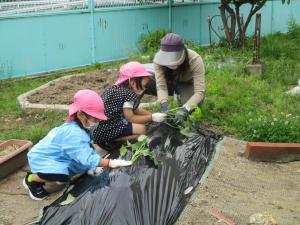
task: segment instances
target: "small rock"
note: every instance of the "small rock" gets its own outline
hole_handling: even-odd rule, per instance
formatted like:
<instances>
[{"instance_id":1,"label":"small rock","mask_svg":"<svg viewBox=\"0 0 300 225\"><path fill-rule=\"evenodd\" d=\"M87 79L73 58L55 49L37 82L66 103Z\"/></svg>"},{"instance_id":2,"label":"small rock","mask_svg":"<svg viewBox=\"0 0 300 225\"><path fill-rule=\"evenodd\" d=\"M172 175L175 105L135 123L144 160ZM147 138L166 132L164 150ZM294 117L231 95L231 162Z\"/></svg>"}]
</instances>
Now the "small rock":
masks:
<instances>
[{"instance_id":1,"label":"small rock","mask_svg":"<svg viewBox=\"0 0 300 225\"><path fill-rule=\"evenodd\" d=\"M208 205L209 202L207 200L203 199L200 200L200 205Z\"/></svg>"},{"instance_id":2,"label":"small rock","mask_svg":"<svg viewBox=\"0 0 300 225\"><path fill-rule=\"evenodd\" d=\"M298 81L298 86L297 86L286 92L286 94L291 95L299 95L300 93L300 78Z\"/></svg>"},{"instance_id":3,"label":"small rock","mask_svg":"<svg viewBox=\"0 0 300 225\"><path fill-rule=\"evenodd\" d=\"M185 195L189 194L193 189L193 187L191 186L187 188L184 192Z\"/></svg>"},{"instance_id":4,"label":"small rock","mask_svg":"<svg viewBox=\"0 0 300 225\"><path fill-rule=\"evenodd\" d=\"M218 197L217 193L216 195L213 195L213 198L218 198Z\"/></svg>"},{"instance_id":5,"label":"small rock","mask_svg":"<svg viewBox=\"0 0 300 225\"><path fill-rule=\"evenodd\" d=\"M240 157L244 157L245 155L245 149L242 149L238 151L237 155Z\"/></svg>"},{"instance_id":6,"label":"small rock","mask_svg":"<svg viewBox=\"0 0 300 225\"><path fill-rule=\"evenodd\" d=\"M268 213L257 213L252 215L251 215L249 219L249 223L246 225L277 225L277 224L273 217Z\"/></svg>"},{"instance_id":7,"label":"small rock","mask_svg":"<svg viewBox=\"0 0 300 225\"><path fill-rule=\"evenodd\" d=\"M19 122L23 119L21 118L20 117L16 119L16 122Z\"/></svg>"}]
</instances>

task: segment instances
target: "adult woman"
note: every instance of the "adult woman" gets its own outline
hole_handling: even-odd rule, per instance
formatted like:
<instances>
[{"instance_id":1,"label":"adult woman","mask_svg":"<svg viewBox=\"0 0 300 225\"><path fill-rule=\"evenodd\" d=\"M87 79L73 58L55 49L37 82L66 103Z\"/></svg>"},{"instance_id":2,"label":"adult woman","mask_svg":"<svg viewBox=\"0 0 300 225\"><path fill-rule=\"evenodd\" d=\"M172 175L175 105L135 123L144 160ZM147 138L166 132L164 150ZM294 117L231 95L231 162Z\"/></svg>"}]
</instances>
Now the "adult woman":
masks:
<instances>
[{"instance_id":1,"label":"adult woman","mask_svg":"<svg viewBox=\"0 0 300 225\"><path fill-rule=\"evenodd\" d=\"M191 49L187 49L183 42L183 39L178 34L172 33L167 33L161 40L160 50L156 54L154 58L154 68L156 85L153 85L153 81L148 87L148 94L153 94L157 93L158 100L160 103L162 112L166 112L168 108L168 96L174 96L183 107L176 115L177 119L181 119L203 102L205 91L205 68L201 56ZM150 72L152 66L146 65L146 67Z\"/></svg>"}]
</instances>

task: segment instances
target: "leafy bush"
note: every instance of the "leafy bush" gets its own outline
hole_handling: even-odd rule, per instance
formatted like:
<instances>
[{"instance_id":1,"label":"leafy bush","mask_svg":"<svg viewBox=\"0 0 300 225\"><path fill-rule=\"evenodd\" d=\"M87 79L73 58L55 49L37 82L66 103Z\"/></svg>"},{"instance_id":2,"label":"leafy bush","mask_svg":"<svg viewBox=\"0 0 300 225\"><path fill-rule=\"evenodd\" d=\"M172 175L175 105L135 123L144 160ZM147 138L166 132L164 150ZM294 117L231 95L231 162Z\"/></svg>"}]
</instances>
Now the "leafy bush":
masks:
<instances>
[{"instance_id":1,"label":"leafy bush","mask_svg":"<svg viewBox=\"0 0 300 225\"><path fill-rule=\"evenodd\" d=\"M245 126L242 130L244 134L244 139L251 141L274 142L296 142L294 143L300 142L300 138L299 134L300 134L299 116L294 116L290 114L285 115L284 113L280 113L278 116L272 115L261 115L257 117L250 118L247 122Z\"/></svg>"},{"instance_id":2,"label":"leafy bush","mask_svg":"<svg viewBox=\"0 0 300 225\"><path fill-rule=\"evenodd\" d=\"M282 86L283 85L296 85L299 78L300 67L296 64L295 60L292 60L282 57L276 60L270 60L265 63L265 68L264 70L261 78L268 81L271 85L277 84Z\"/></svg>"},{"instance_id":3,"label":"leafy bush","mask_svg":"<svg viewBox=\"0 0 300 225\"><path fill-rule=\"evenodd\" d=\"M263 57L266 57L270 59L279 59L281 58L293 60L300 60L300 26L296 24L297 23L293 20L292 19L289 23L289 29L287 33L280 33L278 32L274 34L270 35L268 35L262 38L261 51Z\"/></svg>"},{"instance_id":4,"label":"leafy bush","mask_svg":"<svg viewBox=\"0 0 300 225\"><path fill-rule=\"evenodd\" d=\"M169 30L163 29L159 29L161 30L157 30L146 35L142 35L140 41L140 45L142 53L153 53L157 52L160 47L160 42L162 37L169 33Z\"/></svg>"},{"instance_id":5,"label":"leafy bush","mask_svg":"<svg viewBox=\"0 0 300 225\"><path fill-rule=\"evenodd\" d=\"M290 20L288 26L289 24L288 31L289 29L288 34L291 39L297 39L295 40L299 41L300 33L300 26L296 23L295 19L292 19Z\"/></svg>"}]
</instances>

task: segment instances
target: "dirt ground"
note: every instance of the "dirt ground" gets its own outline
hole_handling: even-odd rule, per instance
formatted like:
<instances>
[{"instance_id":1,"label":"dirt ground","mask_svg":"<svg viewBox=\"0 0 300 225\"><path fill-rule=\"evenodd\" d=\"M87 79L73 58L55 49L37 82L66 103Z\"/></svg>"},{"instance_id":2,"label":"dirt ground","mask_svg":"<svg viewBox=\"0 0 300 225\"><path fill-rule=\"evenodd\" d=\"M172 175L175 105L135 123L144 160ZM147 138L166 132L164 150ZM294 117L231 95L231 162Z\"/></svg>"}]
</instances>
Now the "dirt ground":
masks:
<instances>
[{"instance_id":1,"label":"dirt ground","mask_svg":"<svg viewBox=\"0 0 300 225\"><path fill-rule=\"evenodd\" d=\"M210 214L214 210L219 211L232 220L238 225L246 225L249 221L249 217L256 213L266 213L274 218L278 225L300 225L300 162L280 163L267 163L250 161L241 155L245 148L245 142L238 141L230 138L226 138L220 148L221 152L220 157L210 174L203 184L198 186L189 203L181 215L176 225L208 225L212 224L217 225L221 225L226 224L219 221Z\"/></svg>"},{"instance_id":2,"label":"dirt ground","mask_svg":"<svg viewBox=\"0 0 300 225\"><path fill-rule=\"evenodd\" d=\"M0 225L24 225L32 222L37 219L43 207L50 204L52 202L59 196L59 192L51 195L50 197L45 200L41 201L35 201L30 199L27 190L23 187L22 182L23 179L29 169L26 166L21 169L5 178L0 181Z\"/></svg>"},{"instance_id":3,"label":"dirt ground","mask_svg":"<svg viewBox=\"0 0 300 225\"><path fill-rule=\"evenodd\" d=\"M30 103L53 104L66 104L68 105L72 103L73 97L75 93L79 90L84 89L90 89L95 91L98 93L102 94L104 90L108 88L114 84L117 80L119 78L119 74L118 70L114 69L109 69L107 70L99 70L81 75L75 75L67 79L61 80L58 81L46 88L38 91L34 94L30 95L27 99ZM145 95L140 102L150 102L155 101L156 97L147 95Z\"/></svg>"},{"instance_id":4,"label":"dirt ground","mask_svg":"<svg viewBox=\"0 0 300 225\"><path fill-rule=\"evenodd\" d=\"M20 147L21 146L15 145L9 145L11 146L4 147L0 147L0 158L4 156L5 155L6 155L11 152L14 151Z\"/></svg>"},{"instance_id":5,"label":"dirt ground","mask_svg":"<svg viewBox=\"0 0 300 225\"><path fill-rule=\"evenodd\" d=\"M282 163L269 163L253 162L248 160L239 154L245 150L245 143L230 138L226 138L220 147L221 153L219 159L204 183L198 186L176 224L177 225L221 225L226 224L219 221L210 214L213 209L221 212L239 225L246 225L250 216L255 213L261 213L268 212L277 221L278 225L296 225L300 224L300 162ZM26 167L0 181L0 225L22 225L34 221L38 216L42 207L49 204L57 198L60 193L53 194L47 199L43 201L35 201L31 200L22 185L22 180L25 175Z\"/></svg>"}]
</instances>

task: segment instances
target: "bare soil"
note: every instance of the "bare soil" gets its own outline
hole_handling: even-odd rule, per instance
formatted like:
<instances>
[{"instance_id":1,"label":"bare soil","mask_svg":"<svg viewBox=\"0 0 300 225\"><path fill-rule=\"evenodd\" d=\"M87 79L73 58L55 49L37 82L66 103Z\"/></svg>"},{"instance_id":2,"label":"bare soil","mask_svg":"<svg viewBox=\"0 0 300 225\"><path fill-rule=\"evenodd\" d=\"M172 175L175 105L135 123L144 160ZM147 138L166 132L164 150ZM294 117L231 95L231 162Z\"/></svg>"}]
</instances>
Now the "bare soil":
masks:
<instances>
[{"instance_id":1,"label":"bare soil","mask_svg":"<svg viewBox=\"0 0 300 225\"><path fill-rule=\"evenodd\" d=\"M5 155L6 155L11 152L16 150L17 149L21 147L18 145L13 144L13 145L8 146L4 147L0 147L0 158L4 156Z\"/></svg>"},{"instance_id":2,"label":"bare soil","mask_svg":"<svg viewBox=\"0 0 300 225\"><path fill-rule=\"evenodd\" d=\"M199 185L182 214L176 225L226 225L210 214L215 210L220 212L224 215L232 220L238 225L247 225L251 215L258 213L271 215L278 225L300 225L300 161L285 163L269 163L250 161L240 154L244 152L246 143L232 138L226 138L220 148L221 153L218 161L203 184Z\"/></svg>"},{"instance_id":3,"label":"bare soil","mask_svg":"<svg viewBox=\"0 0 300 225\"><path fill-rule=\"evenodd\" d=\"M73 99L74 94L79 90L84 89L90 89L95 91L100 94L102 94L104 90L112 86L116 82L119 77L119 72L113 68L108 70L99 70L81 75L75 75L69 78L57 81L46 88L38 91L30 96L28 96L27 100L32 103L49 104L71 104ZM145 95L142 100L142 102L150 102L155 101L156 97L147 95Z\"/></svg>"},{"instance_id":4,"label":"bare soil","mask_svg":"<svg viewBox=\"0 0 300 225\"><path fill-rule=\"evenodd\" d=\"M177 225L226 225L211 215L212 210L219 211L239 225L246 225L251 215L255 213L262 213L266 212L272 216L276 221L278 225L300 225L300 162L280 163L266 163L250 161L240 155L245 149L245 143L231 138L226 138L221 147L221 151L220 158L204 183L199 185L189 201L176 224ZM60 193L52 194L46 200L40 201L34 201L29 198L28 193L22 186L22 181L28 169L26 167L0 181L0 225L19 225L26 224L35 220L38 216L42 208L57 199Z\"/></svg>"},{"instance_id":5,"label":"bare soil","mask_svg":"<svg viewBox=\"0 0 300 225\"><path fill-rule=\"evenodd\" d=\"M0 181L0 225L23 225L28 224L36 220L39 216L43 207L50 204L52 202L59 196L60 192L55 193L51 195L46 199L42 201L35 201L30 199L27 190L22 186L22 181L25 176L27 171L30 169L26 165L25 167L12 174L5 178Z\"/></svg>"}]
</instances>

